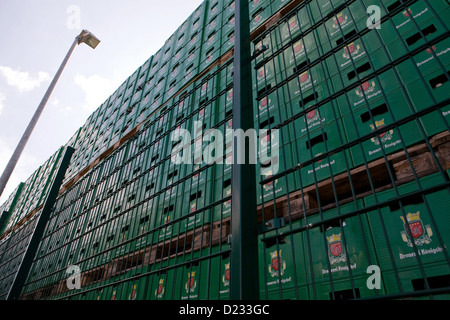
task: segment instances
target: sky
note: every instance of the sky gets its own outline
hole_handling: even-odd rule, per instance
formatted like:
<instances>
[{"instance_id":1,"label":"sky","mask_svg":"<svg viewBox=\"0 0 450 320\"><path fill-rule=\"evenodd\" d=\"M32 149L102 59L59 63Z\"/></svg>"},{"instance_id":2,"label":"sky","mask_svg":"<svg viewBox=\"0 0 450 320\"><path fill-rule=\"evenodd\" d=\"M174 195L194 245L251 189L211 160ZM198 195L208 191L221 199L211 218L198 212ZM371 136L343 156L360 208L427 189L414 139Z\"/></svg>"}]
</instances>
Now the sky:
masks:
<instances>
[{"instance_id":1,"label":"sky","mask_svg":"<svg viewBox=\"0 0 450 320\"><path fill-rule=\"evenodd\" d=\"M77 46L66 67L0 199L2 205L19 183L25 181L61 147L66 144L79 127L83 126L89 116L135 71L163 46L165 42L203 1L197 0L69 0L0 0L0 30L2 30L0 49L0 173L4 170L9 159L33 114L76 36L85 28L91 32L102 41L95 50L84 44Z\"/></svg>"},{"instance_id":2,"label":"sky","mask_svg":"<svg viewBox=\"0 0 450 320\"><path fill-rule=\"evenodd\" d=\"M23 182L61 147L67 143L78 128L82 127L90 115L135 71L163 46L165 42L201 3L201 0L69 0L0 0L0 30L2 30L2 40L0 46L0 174L2 173L21 136L76 36L85 28L102 41L95 50L83 44L77 46L56 86L42 115L0 199L0 205L4 203L20 182Z\"/></svg>"}]
</instances>

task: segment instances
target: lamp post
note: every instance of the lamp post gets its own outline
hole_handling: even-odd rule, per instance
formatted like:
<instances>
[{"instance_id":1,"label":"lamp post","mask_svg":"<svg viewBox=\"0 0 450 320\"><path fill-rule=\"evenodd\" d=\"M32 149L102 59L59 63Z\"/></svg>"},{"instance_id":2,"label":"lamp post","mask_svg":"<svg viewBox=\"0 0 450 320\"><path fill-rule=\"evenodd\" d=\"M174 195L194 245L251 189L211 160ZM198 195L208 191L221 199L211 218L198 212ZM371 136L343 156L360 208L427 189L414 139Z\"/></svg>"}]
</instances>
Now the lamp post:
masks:
<instances>
[{"instance_id":1,"label":"lamp post","mask_svg":"<svg viewBox=\"0 0 450 320\"><path fill-rule=\"evenodd\" d=\"M75 39L62 63L53 79L42 100L35 112L11 157L0 179L0 196L1 196L8 181L24 149L31 134L35 127L54 88L72 53L77 45L84 43L94 49L95 49L100 42L100 40L87 30L83 30Z\"/></svg>"}]
</instances>

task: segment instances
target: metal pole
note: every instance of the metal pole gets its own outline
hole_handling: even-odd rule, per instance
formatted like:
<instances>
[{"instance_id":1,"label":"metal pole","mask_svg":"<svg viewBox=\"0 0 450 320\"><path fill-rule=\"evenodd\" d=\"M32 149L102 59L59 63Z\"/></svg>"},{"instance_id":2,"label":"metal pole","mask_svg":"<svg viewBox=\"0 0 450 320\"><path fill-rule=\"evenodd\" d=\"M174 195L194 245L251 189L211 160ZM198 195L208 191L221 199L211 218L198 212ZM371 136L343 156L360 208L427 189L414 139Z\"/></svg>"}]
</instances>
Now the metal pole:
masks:
<instances>
[{"instance_id":1,"label":"metal pole","mask_svg":"<svg viewBox=\"0 0 450 320\"><path fill-rule=\"evenodd\" d=\"M23 135L2 174L0 178L0 196L1 196L12 173L34 129L55 86L71 55L79 40L79 36L77 36L74 41L62 63L52 81L36 111L28 125Z\"/></svg>"},{"instance_id":2,"label":"metal pole","mask_svg":"<svg viewBox=\"0 0 450 320\"><path fill-rule=\"evenodd\" d=\"M245 164L238 164L237 159L237 142L236 139L233 143L234 150L233 155L232 192L232 208L231 269L230 298L234 300L254 300L259 299L258 253L257 219L256 208L256 183L255 166L246 159ZM247 0L235 0L235 33L234 66L233 130L241 129L245 132L254 127L252 88L252 76L250 48L250 30L249 7ZM250 155L250 149L255 147L249 144L245 149Z\"/></svg>"}]
</instances>

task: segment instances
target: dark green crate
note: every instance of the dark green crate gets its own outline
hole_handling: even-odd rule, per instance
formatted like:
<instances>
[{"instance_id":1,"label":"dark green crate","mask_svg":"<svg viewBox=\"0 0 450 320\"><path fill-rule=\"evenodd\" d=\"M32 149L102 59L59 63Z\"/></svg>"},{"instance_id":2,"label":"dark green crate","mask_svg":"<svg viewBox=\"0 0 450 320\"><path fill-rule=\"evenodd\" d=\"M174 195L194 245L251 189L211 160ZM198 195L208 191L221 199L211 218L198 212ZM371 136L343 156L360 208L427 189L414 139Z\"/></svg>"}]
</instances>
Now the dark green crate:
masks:
<instances>
[{"instance_id":1,"label":"dark green crate","mask_svg":"<svg viewBox=\"0 0 450 320\"><path fill-rule=\"evenodd\" d=\"M286 16L280 24L276 31L277 36L276 41L277 48L282 48L280 47L292 42L292 39L309 28L311 27L312 23L306 6L300 9L293 12Z\"/></svg>"},{"instance_id":2,"label":"dark green crate","mask_svg":"<svg viewBox=\"0 0 450 320\"><path fill-rule=\"evenodd\" d=\"M381 274L383 284L386 289L386 294L404 294L407 298L409 293L414 293L415 291L426 290L424 282L424 274L417 268L402 268L397 275L392 271L386 271ZM450 274L450 269L447 263L434 263L427 265L425 276L431 289L436 289L442 287L447 287ZM430 295L425 295L413 297L409 297L408 299L421 300L449 300L450 294L433 294L431 299ZM400 286L398 283L399 280Z\"/></svg>"},{"instance_id":3,"label":"dark green crate","mask_svg":"<svg viewBox=\"0 0 450 320\"><path fill-rule=\"evenodd\" d=\"M448 247L450 241L449 234L449 219L447 213L450 206L449 191L445 189L425 196L426 204L421 196L416 196L412 199L408 199L402 202L403 211L398 202L386 207L368 213L369 220L380 266L382 272L393 270L393 262L399 271L411 267L420 268L412 245L413 241L419 253L419 257L426 271L429 264L442 262L447 263L443 252L445 248L439 243L438 236L442 239L444 246ZM420 179L421 188L427 188L443 182L441 176L437 173ZM398 187L399 195L406 195L411 192L419 190L416 181ZM392 189L377 193L378 202L395 199L396 194ZM364 199L367 205L375 204L373 195ZM407 222L414 240L411 239L405 222ZM392 249L393 261L391 260L388 248ZM436 224L432 222L431 217Z\"/></svg>"},{"instance_id":4,"label":"dark green crate","mask_svg":"<svg viewBox=\"0 0 450 320\"><path fill-rule=\"evenodd\" d=\"M350 300L363 298L372 298L377 296L384 295L384 291L383 287L379 290L371 289L367 286L367 281L370 275L369 273L368 275L356 277L351 282L347 279L333 281L332 284L326 282L315 285L309 285L309 299L314 300Z\"/></svg>"},{"instance_id":5,"label":"dark green crate","mask_svg":"<svg viewBox=\"0 0 450 320\"><path fill-rule=\"evenodd\" d=\"M305 223L316 225L316 227L302 233L304 248L306 258L306 270L309 284L313 281L317 284L330 282L330 276L333 281L345 279L350 280L351 277L358 277L366 275L367 267L377 263L374 247L366 214L364 214L352 217L327 223L322 226L318 224L320 221L336 217L363 208L363 202L359 200L345 205L339 206L339 210L335 208L323 211L322 215L319 213L306 217ZM311 257L306 253L310 251Z\"/></svg>"},{"instance_id":6,"label":"dark green crate","mask_svg":"<svg viewBox=\"0 0 450 320\"><path fill-rule=\"evenodd\" d=\"M293 141L308 134L311 134L322 127L324 127L331 123L337 119L341 117L335 101L333 101L322 105L314 109L302 116L296 119L290 127L290 140Z\"/></svg>"},{"instance_id":7,"label":"dark green crate","mask_svg":"<svg viewBox=\"0 0 450 320\"><path fill-rule=\"evenodd\" d=\"M363 30L367 28L367 20L368 16L365 9L361 5L360 1L357 1L337 12L329 19L319 26L317 30L319 40L324 52L326 52L334 48L342 42L344 36L355 31Z\"/></svg>"},{"instance_id":8,"label":"dark green crate","mask_svg":"<svg viewBox=\"0 0 450 320\"><path fill-rule=\"evenodd\" d=\"M344 116L352 111L362 107L368 104L383 98L383 94L388 95L400 88L401 84L396 75L395 70L389 69L383 73L364 82L362 84L340 96L337 99L341 115Z\"/></svg>"},{"instance_id":9,"label":"dark green crate","mask_svg":"<svg viewBox=\"0 0 450 320\"><path fill-rule=\"evenodd\" d=\"M329 95L333 93L333 88L331 82L328 78L327 72L321 64L318 64L303 72L283 86L285 90L285 101L291 105L292 110L292 114L296 114L305 108L310 106L329 97Z\"/></svg>"},{"instance_id":10,"label":"dark green crate","mask_svg":"<svg viewBox=\"0 0 450 320\"><path fill-rule=\"evenodd\" d=\"M343 121L346 134L349 141L355 140L360 137L389 125L411 113L407 106L405 99L401 91L396 91L387 97L387 102L383 99L378 100L369 104L372 117L370 116L368 107L363 107L353 111L353 113L343 116ZM378 158L383 157L383 150L386 155L417 143L424 139L418 129L417 122L414 120L395 128L382 132L377 136L361 142L361 144L350 148L355 167L364 163L364 159L369 162Z\"/></svg>"},{"instance_id":11,"label":"dark green crate","mask_svg":"<svg viewBox=\"0 0 450 320\"><path fill-rule=\"evenodd\" d=\"M258 9L252 14L250 16L250 32L252 32L260 26L271 17L272 13L270 4L265 7L262 7Z\"/></svg>"},{"instance_id":12,"label":"dark green crate","mask_svg":"<svg viewBox=\"0 0 450 320\"><path fill-rule=\"evenodd\" d=\"M297 72L298 69L306 66L308 62L310 63L316 60L320 57L321 53L321 48L317 46L314 34L314 32L310 32L303 37L290 45L283 51L283 55L280 55L280 65L286 78Z\"/></svg>"},{"instance_id":13,"label":"dark green crate","mask_svg":"<svg viewBox=\"0 0 450 320\"><path fill-rule=\"evenodd\" d=\"M267 152L266 156L262 158L265 163L261 163L262 159L257 159L256 170L256 185L257 203L267 202L291 192L295 191L295 182L294 175L292 174L285 175L268 183L261 185L259 182L293 167L293 163L291 145L289 144L285 144L276 150L272 150L272 152ZM269 164L266 160L270 160Z\"/></svg>"},{"instance_id":14,"label":"dark green crate","mask_svg":"<svg viewBox=\"0 0 450 320\"><path fill-rule=\"evenodd\" d=\"M292 235L278 237L278 240L263 241L265 237L273 236L277 234L280 235L285 230L289 230L290 227L295 228L300 225L297 221L290 225L276 231L272 231L263 235L259 236L259 279L261 296L264 297L266 293L270 296L275 296L277 292L282 291L283 293L294 289L298 286L305 286L307 282L306 275L306 266L305 253L303 249L304 243L301 233L296 233ZM304 298L302 294L299 295Z\"/></svg>"},{"instance_id":15,"label":"dark green crate","mask_svg":"<svg viewBox=\"0 0 450 320\"><path fill-rule=\"evenodd\" d=\"M291 1L289 0L273 0L271 1L272 13L274 14L284 7L285 6Z\"/></svg>"},{"instance_id":16,"label":"dark green crate","mask_svg":"<svg viewBox=\"0 0 450 320\"><path fill-rule=\"evenodd\" d=\"M327 125L313 131L297 139L293 144L293 151L294 163L302 163L341 146L342 144L347 142L340 118ZM353 163L351 159L349 150L348 149L332 154L325 158L300 169L300 178L297 171L296 176L296 184L297 188L305 187L343 172L347 169L353 168Z\"/></svg>"},{"instance_id":17,"label":"dark green crate","mask_svg":"<svg viewBox=\"0 0 450 320\"><path fill-rule=\"evenodd\" d=\"M443 34L448 27L442 24L436 17L430 8L426 4L424 1L418 1L412 5L409 9L399 13L393 19L383 23L379 32L382 39L392 59L396 59L424 44L425 40L429 41ZM410 10L416 17L414 20L418 27L414 23L408 10ZM425 35L425 39L422 38L420 32L421 32ZM439 0L435 3L443 3L443 0Z\"/></svg>"}]
</instances>

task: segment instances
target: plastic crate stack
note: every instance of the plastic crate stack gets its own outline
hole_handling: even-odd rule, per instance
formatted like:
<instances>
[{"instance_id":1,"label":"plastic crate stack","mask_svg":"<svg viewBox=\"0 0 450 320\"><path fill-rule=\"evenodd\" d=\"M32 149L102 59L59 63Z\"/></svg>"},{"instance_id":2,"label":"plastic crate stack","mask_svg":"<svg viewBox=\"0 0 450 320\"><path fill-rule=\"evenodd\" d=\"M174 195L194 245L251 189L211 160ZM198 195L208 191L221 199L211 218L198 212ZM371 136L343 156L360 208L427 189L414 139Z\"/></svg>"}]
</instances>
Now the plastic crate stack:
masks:
<instances>
[{"instance_id":1,"label":"plastic crate stack","mask_svg":"<svg viewBox=\"0 0 450 320\"><path fill-rule=\"evenodd\" d=\"M445 0L378 1L370 0L327 1L249 0L252 48L255 128L258 132L257 203L256 213L259 224L259 285L262 299L320 299L428 297L434 290L448 299L449 262L448 247L449 222L446 214L450 205L448 189L449 151L448 37L449 5ZM233 87L234 1L205 0L155 54L133 73L87 120L66 145L76 148L22 293L22 299L154 300L229 299L232 173L230 131L232 127ZM71 289L67 282L69 265L78 267L81 273L81 289ZM34 186L26 182L15 208L34 190L45 190L45 185ZM380 271L380 286L368 282L371 270ZM378 28L372 11L367 9L372 5L378 6L381 20ZM38 200L23 205L22 212L27 214L40 204ZM225 141L212 134L209 129L218 129ZM14 215L12 227L24 216ZM19 232L8 234L9 240Z\"/></svg>"},{"instance_id":2,"label":"plastic crate stack","mask_svg":"<svg viewBox=\"0 0 450 320\"><path fill-rule=\"evenodd\" d=\"M278 221L279 229L261 235L260 258L261 297L272 299L352 299L357 298L426 296L429 290L447 288L447 294L435 295L440 298L448 298L448 281L450 277L448 246L450 200L448 186L448 162L444 151L449 129L449 3L445 1L319 1L304 2L254 41L256 115L255 128L268 129L271 136L277 128L281 139L272 141L265 136L261 137L261 151L271 150L271 162L258 168L261 174L258 190L259 213L264 222ZM377 266L381 279L377 289L367 284L372 269L368 266ZM370 18L370 5L376 5L380 11L379 29Z\"/></svg>"}]
</instances>

